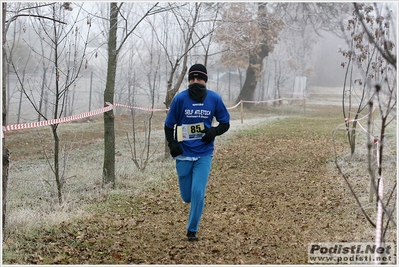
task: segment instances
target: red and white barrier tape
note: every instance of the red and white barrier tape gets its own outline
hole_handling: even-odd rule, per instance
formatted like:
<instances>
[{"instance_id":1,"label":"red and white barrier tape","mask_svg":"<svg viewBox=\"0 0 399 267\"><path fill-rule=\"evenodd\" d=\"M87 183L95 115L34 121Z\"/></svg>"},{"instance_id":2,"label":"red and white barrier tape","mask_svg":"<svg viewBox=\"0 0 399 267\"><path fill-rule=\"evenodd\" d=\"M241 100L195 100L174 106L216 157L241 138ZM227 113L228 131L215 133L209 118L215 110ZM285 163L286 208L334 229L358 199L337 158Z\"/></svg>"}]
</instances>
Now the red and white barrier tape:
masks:
<instances>
[{"instance_id":1,"label":"red and white barrier tape","mask_svg":"<svg viewBox=\"0 0 399 267\"><path fill-rule=\"evenodd\" d=\"M226 108L229 109L233 109L240 105L242 101L241 101L232 107Z\"/></svg>"},{"instance_id":2,"label":"red and white barrier tape","mask_svg":"<svg viewBox=\"0 0 399 267\"><path fill-rule=\"evenodd\" d=\"M369 113L360 118L356 119L349 118L345 118L345 122L352 122L359 121L367 117L371 114L374 113L375 109L374 107L373 110Z\"/></svg>"},{"instance_id":3,"label":"red and white barrier tape","mask_svg":"<svg viewBox=\"0 0 399 267\"><path fill-rule=\"evenodd\" d=\"M113 104L108 102L104 104L104 108L102 108L88 112L72 116L49 120L29 123L18 124L3 126L2 131L4 139L4 132L7 131L33 128L57 124L64 123L92 116L107 112L113 109L114 106L147 111L166 111L169 109L157 109L138 107L115 103ZM232 107L226 109L233 109L240 105L242 102L253 103L257 103L270 102L282 100L300 100L297 98L295 99L281 98L280 99L264 101L241 101Z\"/></svg>"},{"instance_id":4,"label":"red and white barrier tape","mask_svg":"<svg viewBox=\"0 0 399 267\"><path fill-rule=\"evenodd\" d=\"M33 128L52 125L57 124L64 123L85 118L107 112L113 109L115 106L148 111L166 111L169 109L154 109L148 108L136 107L120 104L112 104L108 102L104 104L104 108L102 108L88 112L76 115L61 118L57 119L53 119L45 121L36 122L19 124L3 126L2 131L4 139L4 132L7 131L23 129Z\"/></svg>"},{"instance_id":5,"label":"red and white barrier tape","mask_svg":"<svg viewBox=\"0 0 399 267\"><path fill-rule=\"evenodd\" d=\"M373 110L369 113L358 119L345 118L345 123L352 122L357 122L357 124L363 131L365 133L369 135L370 139L372 139L374 144L376 144L378 142L378 138L374 136L366 130L360 122L360 120L364 119L372 114L375 110L375 108L373 108Z\"/></svg>"},{"instance_id":6,"label":"red and white barrier tape","mask_svg":"<svg viewBox=\"0 0 399 267\"><path fill-rule=\"evenodd\" d=\"M113 109L113 105L107 105L106 107L88 112L72 116L55 119L47 120L48 121L43 121L28 123L11 125L3 126L3 131L8 131L21 129L25 129L39 127L52 125L62 123L68 122L88 117L100 114L108 111Z\"/></svg>"},{"instance_id":7,"label":"red and white barrier tape","mask_svg":"<svg viewBox=\"0 0 399 267\"><path fill-rule=\"evenodd\" d=\"M285 97L282 98L269 100L259 101L242 101L240 102L249 103L264 103L277 101L288 100L303 100L306 98L283 98Z\"/></svg>"},{"instance_id":8,"label":"red and white barrier tape","mask_svg":"<svg viewBox=\"0 0 399 267\"><path fill-rule=\"evenodd\" d=\"M377 195L378 193L377 211L376 220L376 228L375 241L376 247L381 247L383 239L382 236L383 227L382 223L383 215L383 202L382 204L383 196L383 187L384 189L383 178L381 174L378 178L379 183L378 184L378 190ZM366 130L360 122L360 121L373 113L375 109L373 109L370 113L358 119L345 118L345 123L352 122L356 121L358 125L364 133L368 135L371 140L373 140L373 143L376 147L376 153L377 151L376 159L378 167L380 167L379 141L377 137L374 136ZM375 262L376 265L380 264L380 255L376 253Z\"/></svg>"},{"instance_id":9,"label":"red and white barrier tape","mask_svg":"<svg viewBox=\"0 0 399 267\"><path fill-rule=\"evenodd\" d=\"M122 104L115 103L114 106L123 107L131 109L135 109L147 111L166 111L169 109L158 109L146 108L138 107L130 106Z\"/></svg>"}]
</instances>

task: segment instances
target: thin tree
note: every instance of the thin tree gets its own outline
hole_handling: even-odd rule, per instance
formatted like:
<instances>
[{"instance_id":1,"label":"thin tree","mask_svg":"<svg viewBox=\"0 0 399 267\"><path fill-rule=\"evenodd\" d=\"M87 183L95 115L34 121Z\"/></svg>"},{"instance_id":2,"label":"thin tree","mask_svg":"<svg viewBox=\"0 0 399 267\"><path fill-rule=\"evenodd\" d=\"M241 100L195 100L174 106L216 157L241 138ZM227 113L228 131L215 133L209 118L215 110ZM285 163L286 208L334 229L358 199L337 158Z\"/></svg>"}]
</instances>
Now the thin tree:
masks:
<instances>
[{"instance_id":1,"label":"thin tree","mask_svg":"<svg viewBox=\"0 0 399 267\"><path fill-rule=\"evenodd\" d=\"M167 64L167 75L166 94L164 104L166 108L168 108L187 76L188 64L190 53L196 46L204 45L203 40L213 33L213 28L206 28L202 33L198 30L204 25L200 18L204 3L186 3L177 8L170 8L170 12L165 14L162 19L163 27L161 32L157 31L157 27L154 23L150 25L155 33L156 39L164 51ZM168 157L168 147L165 141L165 157ZM207 62L207 54L201 57L202 62ZM171 29L176 25L177 29L172 31ZM207 45L203 46L206 52ZM172 17L170 18L170 13Z\"/></svg>"},{"instance_id":2,"label":"thin tree","mask_svg":"<svg viewBox=\"0 0 399 267\"><path fill-rule=\"evenodd\" d=\"M357 124L356 120L369 105L369 100L372 95L367 84L367 80L379 82L380 77L379 72L384 73L387 66L386 62L396 68L395 55L391 52L394 47L393 41L385 39L388 37L384 33L389 32L389 24L381 25L381 21L382 17L379 18L373 14L375 10L372 5L355 5L352 18L348 20L347 25L342 27L344 33L345 31L349 37L347 41L349 49L341 49L340 51L347 61L340 64L346 69L342 97L343 118L347 119L346 124L348 142L351 148L352 155L356 148ZM360 69L363 77L359 77L359 71ZM359 8L363 12L361 15Z\"/></svg>"},{"instance_id":3,"label":"thin tree","mask_svg":"<svg viewBox=\"0 0 399 267\"><path fill-rule=\"evenodd\" d=\"M15 10L10 10L12 15L8 16L7 3L3 2L2 5L2 36L3 40L2 53L2 75L2 125L3 127L7 125L7 105L6 101L7 97L7 71L8 67L13 65L10 58L7 58L6 47L8 30L11 24L17 20L25 17L41 19L43 21L51 21L55 23L65 24L56 18L50 16L39 14L37 11L49 6L54 5L54 3L27 4L21 7L18 5ZM5 144L5 137L2 137L2 144L3 169L2 176L2 208L3 212L2 217L3 221L2 225L3 233L6 226L7 210L8 181L8 173L11 153ZM70 7L69 3L65 3L61 6L65 9L71 8ZM22 81L20 76L18 75L20 83ZM21 90L23 90L22 86Z\"/></svg>"},{"instance_id":4,"label":"thin tree","mask_svg":"<svg viewBox=\"0 0 399 267\"><path fill-rule=\"evenodd\" d=\"M131 152L132 160L135 165L140 171L144 172L151 158L154 154L155 150L151 151L152 137L152 120L154 113L153 109L155 104L156 94L156 88L160 88L160 82L159 75L161 68L161 51L155 48L156 43L154 40L154 32L151 31L152 38L150 40L143 42L144 49L140 50L148 52L138 53L137 57L141 68L137 70L138 76L142 77L142 87L139 81L137 85L135 72L128 76L130 87L134 87L134 90L129 90L129 92L141 89L148 96L150 111L146 111L144 115L132 108L131 110L132 124L132 137L127 132L127 137ZM133 70L133 58L129 56L129 71ZM134 100L135 95L134 92L129 94L129 100ZM143 127L143 133L141 137L137 128L141 126ZM140 124L137 123L137 117L142 118ZM156 20L155 16L152 21ZM131 51L135 50L133 47Z\"/></svg>"},{"instance_id":5,"label":"thin tree","mask_svg":"<svg viewBox=\"0 0 399 267\"><path fill-rule=\"evenodd\" d=\"M349 33L348 44L349 49L341 51L348 61L343 64L351 73L346 75L345 79L351 88L343 92L343 99L351 98L343 103L343 113L346 120L345 125L347 135L350 135L350 157L342 159L346 164L339 164L339 158L336 154L336 165L365 217L372 227L376 227L376 246L380 245L384 240L390 225L396 226L396 191L397 182L396 177L392 172L387 170L388 166L387 160L391 157L396 157L396 152L391 152L395 155L391 155L385 151L396 140L391 140L388 131L390 126L396 122L397 92L397 73L395 45L393 33L397 24L396 18L392 14L388 7L384 11L382 3L369 3L361 4L353 3L353 16L349 18L342 29ZM370 196L375 195L376 219L371 218L374 211L364 207L370 203L361 203L361 193L356 192L358 185L353 183L350 176L344 166L356 158L366 158L370 182ZM366 141L367 155L362 154L359 150L359 157L352 157L358 151L357 147L361 141L354 137L360 136L359 123L360 112L367 113L367 137ZM366 127L361 127L363 132ZM358 72L352 71L357 68ZM377 128L380 132L375 132ZM356 67L347 67L351 65Z\"/></svg>"},{"instance_id":6,"label":"thin tree","mask_svg":"<svg viewBox=\"0 0 399 267\"><path fill-rule=\"evenodd\" d=\"M182 38L182 45L181 49L177 51L169 49L168 45L170 41L164 43L162 39L158 38L159 42L164 49L169 67L169 71L167 83L167 91L164 103L166 108L169 108L172 100L179 90L186 76L189 53L201 39L205 38L209 33L202 36L194 40L196 28L199 22L198 21L202 3L194 3L193 11L188 11L193 14L187 17L186 14L182 8L178 9L174 9L171 11L179 27L180 33L180 38ZM175 46L174 40L170 45ZM166 34L163 38L169 38ZM175 53L171 53L172 50ZM176 77L176 83L174 81Z\"/></svg>"},{"instance_id":7,"label":"thin tree","mask_svg":"<svg viewBox=\"0 0 399 267\"><path fill-rule=\"evenodd\" d=\"M229 3L223 13L219 29L218 27L216 40L224 47L223 51L228 51L223 53L221 61L223 65L246 69L246 75L244 83L236 100L237 104L240 100L253 100L255 90L258 82L261 78L263 66L263 60L272 52L279 41L279 34L283 28L302 21L302 24L311 26L314 31L318 33L326 30L337 32L342 4L330 3L292 3L288 2L264 3ZM247 103L246 106L251 105Z\"/></svg>"},{"instance_id":8,"label":"thin tree","mask_svg":"<svg viewBox=\"0 0 399 267\"><path fill-rule=\"evenodd\" d=\"M222 63L227 66L236 66L247 70L244 82L239 94L235 101L237 103L243 100L253 100L254 94L258 81L260 80L263 67L263 61L268 54L273 51L274 46L277 42L278 38L278 33L284 25L282 21L274 17L267 9L267 3L230 3L223 12L219 27L216 32L216 41L223 45L223 50L228 51L222 54ZM245 103L246 107L249 104Z\"/></svg>"},{"instance_id":9,"label":"thin tree","mask_svg":"<svg viewBox=\"0 0 399 267\"><path fill-rule=\"evenodd\" d=\"M116 84L116 74L118 62L118 57L121 51L128 39L134 32L140 23L147 17L163 11L163 8L157 8L160 3L151 3L143 14L133 26L134 27L129 28L129 22L127 18L129 16L123 16L123 12L122 8L124 3L110 2L109 17L108 54L108 59L106 85L104 92L104 100L105 104L109 103L114 104L114 95ZM115 138L114 121L115 119L113 110L104 113L104 155L102 181L103 186L115 186ZM123 25L123 33L120 41L118 44L118 28L119 24Z\"/></svg>"},{"instance_id":10,"label":"thin tree","mask_svg":"<svg viewBox=\"0 0 399 267\"><path fill-rule=\"evenodd\" d=\"M58 119L66 115L66 103L70 92L73 88L73 84L78 80L85 61L85 56L90 27L83 31L77 24L81 10L81 6L78 10L78 14L69 24L65 22L60 23L60 21L67 20L68 12L72 11L72 4L68 3L52 3L44 7L39 11L38 8L30 9L34 12L42 12L46 17L51 18L50 22L42 19L43 15L37 15L30 17L31 23L39 37L44 41L42 49L38 51L35 47L30 46L31 51L42 58L41 60L46 61L53 66L54 74L53 72L51 88L47 88L48 92L53 94L53 102L51 108L52 112L51 119ZM54 143L53 146L53 154L51 160L49 153L45 152L46 159L55 177L58 201L61 204L63 200L62 193L65 178L64 176L67 166L60 166L60 140L58 131L60 124L57 123L50 125ZM11 59L10 63L15 72L23 92L27 100L37 113L39 117L49 121L49 118L42 111L42 107L43 103L42 99L36 100L34 94L31 92L35 91L22 81L19 71L18 62L15 62ZM43 92L38 94L43 96Z\"/></svg>"},{"instance_id":11,"label":"thin tree","mask_svg":"<svg viewBox=\"0 0 399 267\"><path fill-rule=\"evenodd\" d=\"M2 64L2 127L6 126L7 110L6 101L7 97L6 92L7 87L6 74L7 65L6 62L6 52L5 48L6 40L6 21L7 3L2 2L2 40L3 38L2 47L2 59L3 57ZM6 137L2 136L2 226L3 234L6 226L7 209L8 183L8 175L10 159L10 150L6 147L5 142L5 138ZM2 238L4 241L4 234ZM2 131L2 135L4 134Z\"/></svg>"}]
</instances>

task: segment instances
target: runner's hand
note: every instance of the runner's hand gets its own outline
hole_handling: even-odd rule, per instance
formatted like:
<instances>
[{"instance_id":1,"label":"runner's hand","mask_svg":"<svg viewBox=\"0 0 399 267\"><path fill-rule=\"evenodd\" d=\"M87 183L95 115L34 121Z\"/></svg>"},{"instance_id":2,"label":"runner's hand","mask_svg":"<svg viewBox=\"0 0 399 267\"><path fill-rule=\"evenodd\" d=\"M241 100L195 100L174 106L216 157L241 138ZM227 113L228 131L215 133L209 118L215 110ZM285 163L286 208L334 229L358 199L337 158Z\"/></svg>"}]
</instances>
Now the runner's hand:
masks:
<instances>
[{"instance_id":1,"label":"runner's hand","mask_svg":"<svg viewBox=\"0 0 399 267\"><path fill-rule=\"evenodd\" d=\"M183 153L183 150L182 149L176 140L173 141L168 144L170 150L170 154L173 156L171 157L175 157Z\"/></svg>"},{"instance_id":2,"label":"runner's hand","mask_svg":"<svg viewBox=\"0 0 399 267\"><path fill-rule=\"evenodd\" d=\"M212 142L215 138L217 134L215 127L210 127L212 128L207 128L201 131L201 133L205 133L201 140L202 141L208 144Z\"/></svg>"}]
</instances>

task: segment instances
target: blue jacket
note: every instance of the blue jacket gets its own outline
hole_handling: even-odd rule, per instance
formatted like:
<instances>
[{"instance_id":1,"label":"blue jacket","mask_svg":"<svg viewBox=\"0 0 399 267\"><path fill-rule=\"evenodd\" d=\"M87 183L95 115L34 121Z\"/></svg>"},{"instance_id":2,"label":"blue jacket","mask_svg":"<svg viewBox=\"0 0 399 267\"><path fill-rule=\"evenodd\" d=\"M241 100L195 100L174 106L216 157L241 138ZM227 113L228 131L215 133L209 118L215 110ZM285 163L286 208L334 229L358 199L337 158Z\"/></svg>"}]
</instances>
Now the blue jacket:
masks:
<instances>
[{"instance_id":1,"label":"blue jacket","mask_svg":"<svg viewBox=\"0 0 399 267\"><path fill-rule=\"evenodd\" d=\"M175 96L171 104L169 111L165 120L165 126L169 128L174 128L174 126L190 125L194 124L203 123L206 129L212 127L212 123L214 116L219 123L230 123L230 115L221 97L215 92L207 89L207 94L205 100L201 103L195 101L190 98L187 90L185 90ZM183 156L194 157L213 156L214 146L214 142L207 144L199 139L185 140L179 143L183 151Z\"/></svg>"}]
</instances>

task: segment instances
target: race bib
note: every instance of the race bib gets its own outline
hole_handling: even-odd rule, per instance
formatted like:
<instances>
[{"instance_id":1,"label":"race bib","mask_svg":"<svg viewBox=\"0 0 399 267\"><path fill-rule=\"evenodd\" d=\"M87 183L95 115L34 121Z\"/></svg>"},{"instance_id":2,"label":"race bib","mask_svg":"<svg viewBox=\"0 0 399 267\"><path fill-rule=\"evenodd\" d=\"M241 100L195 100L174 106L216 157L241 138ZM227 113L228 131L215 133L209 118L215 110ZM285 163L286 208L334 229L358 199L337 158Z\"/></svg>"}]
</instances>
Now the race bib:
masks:
<instances>
[{"instance_id":1,"label":"race bib","mask_svg":"<svg viewBox=\"0 0 399 267\"><path fill-rule=\"evenodd\" d=\"M184 124L180 126L177 126L177 141L180 142L190 140L201 139L204 134L200 132L205 129L204 124L202 121L201 123L193 124Z\"/></svg>"}]
</instances>

